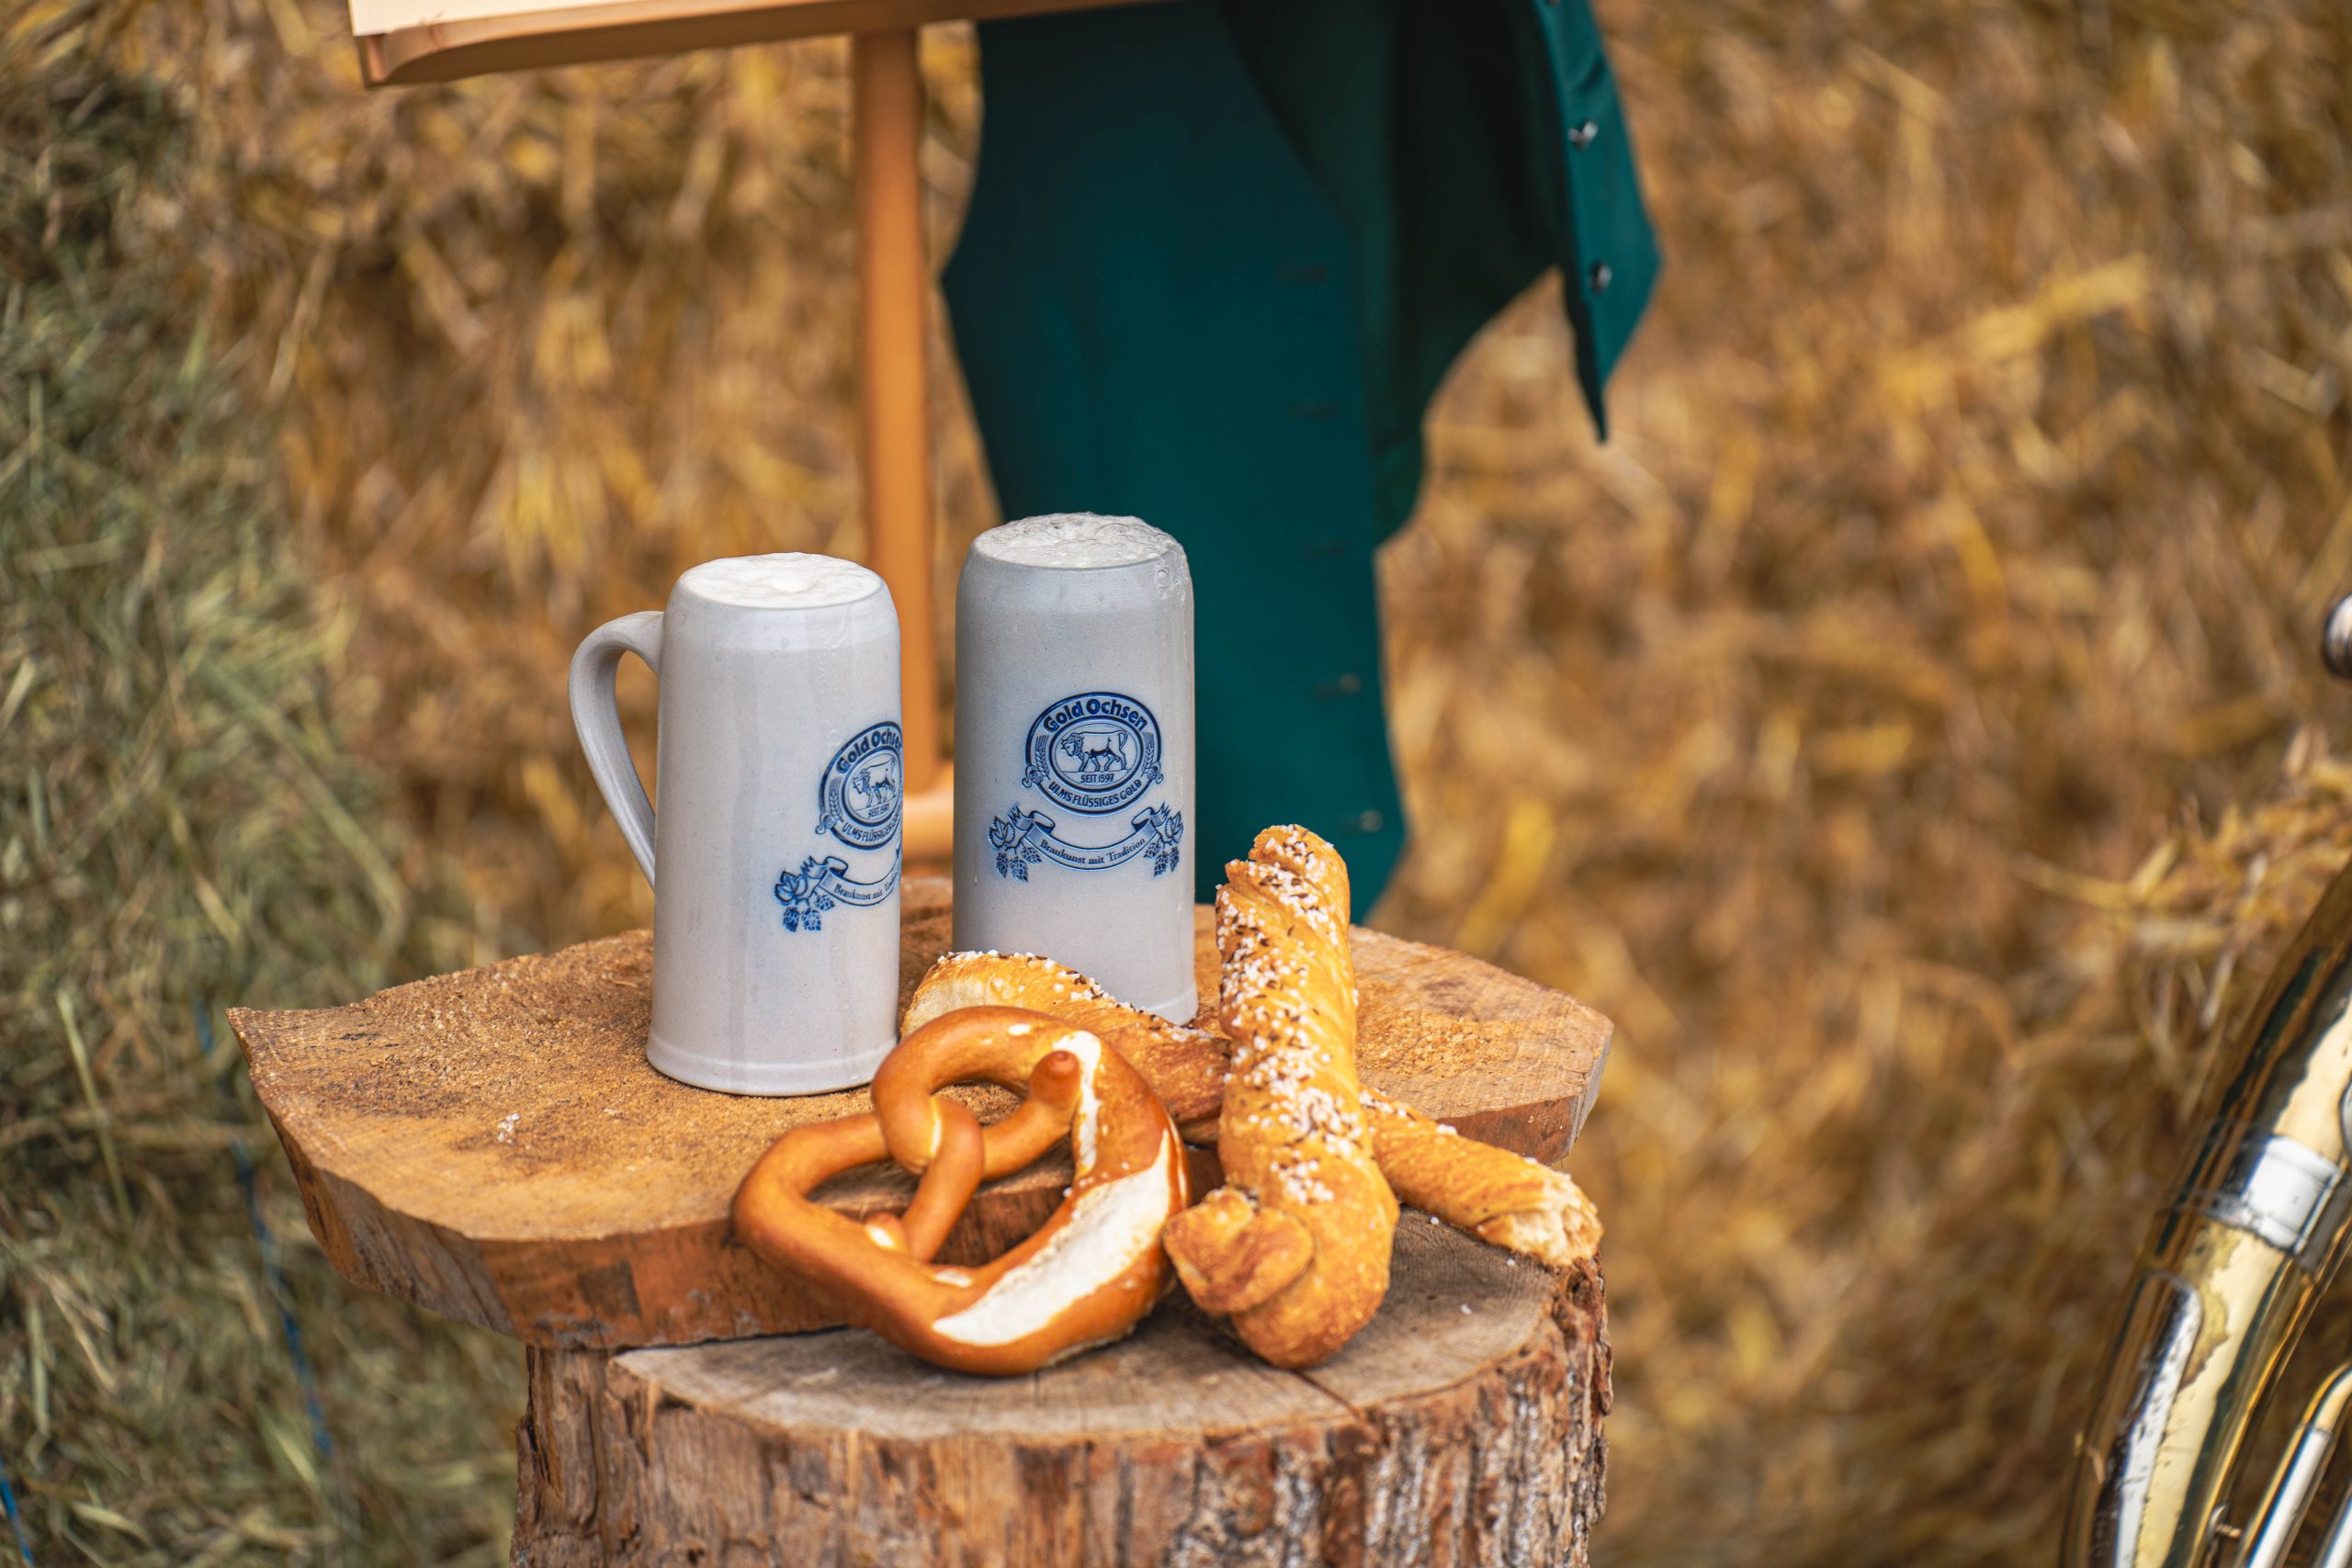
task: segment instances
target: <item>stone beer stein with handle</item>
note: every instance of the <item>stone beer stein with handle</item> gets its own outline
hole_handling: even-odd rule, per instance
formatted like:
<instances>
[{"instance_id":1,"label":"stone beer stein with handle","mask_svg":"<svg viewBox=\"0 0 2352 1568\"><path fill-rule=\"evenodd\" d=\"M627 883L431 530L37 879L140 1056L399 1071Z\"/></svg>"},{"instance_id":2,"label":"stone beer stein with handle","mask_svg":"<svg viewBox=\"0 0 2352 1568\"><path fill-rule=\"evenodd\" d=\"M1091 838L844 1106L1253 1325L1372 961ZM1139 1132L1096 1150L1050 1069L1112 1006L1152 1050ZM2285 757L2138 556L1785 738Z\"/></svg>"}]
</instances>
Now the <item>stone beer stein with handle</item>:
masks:
<instances>
[{"instance_id":1,"label":"stone beer stein with handle","mask_svg":"<svg viewBox=\"0 0 2352 1568\"><path fill-rule=\"evenodd\" d=\"M888 586L867 568L825 556L780 554L714 560L686 571L662 610L622 615L583 640L571 663L570 704L590 769L654 892L654 976L649 1060L662 1073L696 1087L745 1094L790 1095L863 1085L896 1041L903 769L898 621ZM614 695L622 654L636 653L658 674L657 813L626 749Z\"/></svg>"}]
</instances>

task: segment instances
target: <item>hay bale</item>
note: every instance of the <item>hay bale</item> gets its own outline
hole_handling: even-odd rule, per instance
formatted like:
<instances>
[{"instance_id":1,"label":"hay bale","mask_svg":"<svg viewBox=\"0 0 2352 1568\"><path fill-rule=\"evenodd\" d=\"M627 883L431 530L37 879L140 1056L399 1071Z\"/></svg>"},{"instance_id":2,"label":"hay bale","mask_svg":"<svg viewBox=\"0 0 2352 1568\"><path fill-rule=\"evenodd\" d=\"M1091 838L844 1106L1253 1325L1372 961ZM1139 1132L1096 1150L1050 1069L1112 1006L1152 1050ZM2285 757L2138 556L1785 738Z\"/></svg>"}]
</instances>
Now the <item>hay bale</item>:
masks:
<instances>
[{"instance_id":1,"label":"hay bale","mask_svg":"<svg viewBox=\"0 0 2352 1568\"><path fill-rule=\"evenodd\" d=\"M243 1150L277 1159L225 1029L207 1055L197 1014L239 1000L322 1002L467 955L475 944L420 842L383 829L381 780L346 750L329 695L331 646L307 584L288 560L269 490L266 442L211 352L166 224L185 131L162 95L77 62L0 62L0 1448L40 1562L322 1561L408 1563L501 1558L513 1488L496 1426L520 1401L512 1348L348 1292L311 1246L290 1180L266 1171L253 1192L285 1256L283 1288L265 1266L237 1175ZM314 1392L280 1327L288 1308L304 1327Z\"/></svg>"},{"instance_id":2,"label":"hay bale","mask_svg":"<svg viewBox=\"0 0 2352 1568\"><path fill-rule=\"evenodd\" d=\"M1433 423L1432 493L1385 563L1401 746L1420 837L1385 919L1589 998L1623 1027L1578 1168L1604 1205L1620 1373L1606 1550L1635 1562L2039 1562L2107 1314L2223 1020L2342 838L2334 763L2285 768L2301 721L2343 739L2352 710L2312 657L2319 612L2352 578L2345 325L2352 317L2351 14L2327 4L2163 12L1905 5L1799 14L1726 6L1611 9L1618 58L1666 236L1661 306L1622 371L1609 448L1582 438L1555 310L1526 301L1455 378Z\"/></svg>"},{"instance_id":3,"label":"hay bale","mask_svg":"<svg viewBox=\"0 0 2352 1568\"><path fill-rule=\"evenodd\" d=\"M139 68L187 117L189 155L177 241L204 264L220 332L250 354L248 389L277 412L279 477L296 546L347 632L340 700L354 743L401 777L404 806L463 865L474 894L542 941L565 941L649 919L650 897L613 840L558 694L570 650L602 618L657 604L683 567L715 555L786 547L862 553L851 407L855 256L849 206L846 42L839 39L364 94L336 1L198 0L166 6L102 0L69 13L66 37ZM965 186L976 115L967 30L930 29L934 118L951 135L927 151L935 233L945 234ZM937 334L945 571L986 519L986 492L942 331ZM633 669L621 687L631 734L650 743L652 686Z\"/></svg>"}]
</instances>

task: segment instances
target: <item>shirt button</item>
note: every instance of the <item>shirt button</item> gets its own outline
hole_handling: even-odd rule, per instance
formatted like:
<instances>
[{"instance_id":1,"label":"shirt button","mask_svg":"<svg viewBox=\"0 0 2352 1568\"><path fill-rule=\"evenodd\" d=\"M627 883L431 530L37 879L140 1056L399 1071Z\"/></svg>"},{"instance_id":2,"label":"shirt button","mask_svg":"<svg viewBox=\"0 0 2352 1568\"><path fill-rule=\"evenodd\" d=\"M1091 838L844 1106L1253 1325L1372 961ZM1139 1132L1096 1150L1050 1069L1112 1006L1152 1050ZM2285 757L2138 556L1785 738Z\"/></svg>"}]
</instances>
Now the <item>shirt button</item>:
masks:
<instances>
[{"instance_id":1,"label":"shirt button","mask_svg":"<svg viewBox=\"0 0 2352 1568\"><path fill-rule=\"evenodd\" d=\"M1587 147L1598 137L1600 128L1596 122L1589 119L1566 132L1571 148L1580 151Z\"/></svg>"},{"instance_id":2,"label":"shirt button","mask_svg":"<svg viewBox=\"0 0 2352 1568\"><path fill-rule=\"evenodd\" d=\"M1613 278L1612 269L1605 263L1593 265L1589 275L1590 290L1595 295L1606 292Z\"/></svg>"},{"instance_id":3,"label":"shirt button","mask_svg":"<svg viewBox=\"0 0 2352 1568\"><path fill-rule=\"evenodd\" d=\"M1331 680L1317 683L1314 694L1319 700L1326 702L1360 694L1363 689L1363 681L1358 673L1349 671Z\"/></svg>"},{"instance_id":4,"label":"shirt button","mask_svg":"<svg viewBox=\"0 0 2352 1568\"><path fill-rule=\"evenodd\" d=\"M1369 809L1361 813L1355 819L1354 826L1357 831L1366 834L1379 833L1385 824L1385 817L1378 809Z\"/></svg>"}]
</instances>

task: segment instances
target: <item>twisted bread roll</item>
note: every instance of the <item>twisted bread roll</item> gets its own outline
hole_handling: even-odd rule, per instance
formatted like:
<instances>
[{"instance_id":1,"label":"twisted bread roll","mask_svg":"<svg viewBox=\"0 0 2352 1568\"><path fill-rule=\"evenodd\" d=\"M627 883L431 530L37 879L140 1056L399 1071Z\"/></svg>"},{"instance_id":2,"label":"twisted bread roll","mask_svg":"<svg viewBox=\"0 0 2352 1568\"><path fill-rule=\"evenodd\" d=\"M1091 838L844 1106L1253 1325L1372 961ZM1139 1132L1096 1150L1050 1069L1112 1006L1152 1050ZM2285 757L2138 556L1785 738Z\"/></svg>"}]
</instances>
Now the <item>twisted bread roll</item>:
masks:
<instances>
[{"instance_id":1,"label":"twisted bread roll","mask_svg":"<svg viewBox=\"0 0 2352 1568\"><path fill-rule=\"evenodd\" d=\"M1189 1142L1205 1143L1215 1136L1231 1048L1219 1035L1181 1026L1114 999L1094 981L1053 961L1034 955L965 952L945 953L925 973L901 1019L901 1038L944 1014L969 1007L1016 1007L1035 1010L1097 1035L1146 1077Z\"/></svg>"},{"instance_id":2,"label":"twisted bread roll","mask_svg":"<svg viewBox=\"0 0 2352 1568\"><path fill-rule=\"evenodd\" d=\"M1557 1269L1594 1257L1603 1230L1592 1206L1571 1177L1532 1159L1461 1134L1410 1107L1367 1089L1363 1097L1375 1158L1397 1198L1465 1232ZM1014 1006L1040 1011L1102 1036L1133 1065L1168 1104L1192 1142L1212 1135L1220 1112L1229 1045L1216 1034L1183 1028L1116 1001L1083 976L1046 959L963 952L942 957L919 986L907 1011L906 1032L957 1008L971 1005Z\"/></svg>"},{"instance_id":3,"label":"twisted bread roll","mask_svg":"<svg viewBox=\"0 0 2352 1568\"><path fill-rule=\"evenodd\" d=\"M1235 1047L1219 1123L1218 1150L1227 1185L1169 1222L1161 1238L1186 1290L1204 1311L1229 1317L1236 1331L1264 1360L1291 1369L1325 1360L1372 1317L1385 1292L1397 1202L1373 1156L1355 1068L1355 993L1347 931L1348 887L1344 863L1329 844L1300 828L1275 828L1261 832L1247 861L1231 863L1216 904L1221 966L1219 1017Z\"/></svg>"}]
</instances>

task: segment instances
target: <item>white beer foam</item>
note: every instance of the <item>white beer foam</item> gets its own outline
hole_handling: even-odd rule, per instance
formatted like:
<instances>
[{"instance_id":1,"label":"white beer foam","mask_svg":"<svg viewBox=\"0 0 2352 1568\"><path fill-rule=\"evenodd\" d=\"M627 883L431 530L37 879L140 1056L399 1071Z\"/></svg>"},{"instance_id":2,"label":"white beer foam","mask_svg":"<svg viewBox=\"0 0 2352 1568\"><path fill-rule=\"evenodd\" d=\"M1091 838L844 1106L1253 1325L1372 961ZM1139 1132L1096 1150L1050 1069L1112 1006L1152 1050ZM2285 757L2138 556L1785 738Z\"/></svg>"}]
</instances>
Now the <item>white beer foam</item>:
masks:
<instances>
[{"instance_id":1,"label":"white beer foam","mask_svg":"<svg viewBox=\"0 0 2352 1568\"><path fill-rule=\"evenodd\" d=\"M681 576L680 583L706 600L749 608L813 608L849 603L867 596L882 586L881 580L869 569L853 562L815 553L787 552L716 559L692 568Z\"/></svg>"},{"instance_id":2,"label":"white beer foam","mask_svg":"<svg viewBox=\"0 0 2352 1568\"><path fill-rule=\"evenodd\" d=\"M1154 559L1177 547L1172 536L1136 517L1060 513L1012 521L980 535L973 549L993 559L1014 565L1074 570L1128 566Z\"/></svg>"}]
</instances>

